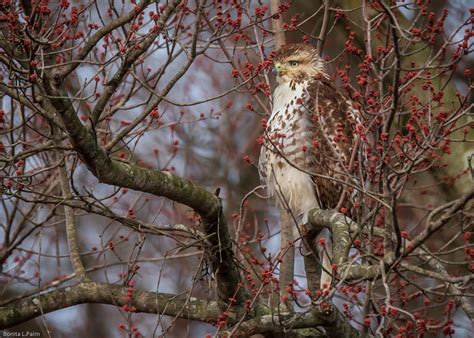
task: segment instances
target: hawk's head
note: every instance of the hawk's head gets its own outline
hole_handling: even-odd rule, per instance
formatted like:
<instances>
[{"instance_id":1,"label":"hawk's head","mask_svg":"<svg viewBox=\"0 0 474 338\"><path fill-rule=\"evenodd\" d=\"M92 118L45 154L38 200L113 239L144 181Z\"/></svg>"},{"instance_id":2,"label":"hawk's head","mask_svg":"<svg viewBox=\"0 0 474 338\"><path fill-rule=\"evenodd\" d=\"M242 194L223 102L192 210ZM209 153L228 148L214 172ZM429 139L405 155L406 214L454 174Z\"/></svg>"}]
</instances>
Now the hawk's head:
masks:
<instances>
[{"instance_id":1,"label":"hawk's head","mask_svg":"<svg viewBox=\"0 0 474 338\"><path fill-rule=\"evenodd\" d=\"M290 44L279 49L273 59L273 63L277 74L277 79L279 83L288 82L292 80L299 82L319 76L328 77L326 72L324 63L318 55L316 49L307 44Z\"/></svg>"}]
</instances>

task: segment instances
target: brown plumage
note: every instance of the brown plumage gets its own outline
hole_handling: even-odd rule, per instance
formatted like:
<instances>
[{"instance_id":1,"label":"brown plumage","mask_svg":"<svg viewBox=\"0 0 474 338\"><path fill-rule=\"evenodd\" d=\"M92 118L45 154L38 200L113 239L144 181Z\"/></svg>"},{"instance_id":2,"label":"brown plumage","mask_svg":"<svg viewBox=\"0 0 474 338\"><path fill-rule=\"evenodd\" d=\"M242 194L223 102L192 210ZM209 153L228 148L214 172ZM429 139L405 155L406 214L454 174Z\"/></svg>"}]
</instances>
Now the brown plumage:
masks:
<instances>
[{"instance_id":1,"label":"brown plumage","mask_svg":"<svg viewBox=\"0 0 474 338\"><path fill-rule=\"evenodd\" d=\"M295 44L284 47L277 52L273 62L278 74L277 78L278 84L273 94L273 107L271 116L268 120L259 162L259 169L262 181L266 184L270 195L277 198L278 205L282 208L288 207L293 215L304 223L308 211L315 207L334 208L338 202L342 192L346 169L351 156L353 141L353 127L358 115L351 102L331 81L324 64L317 54L314 48L306 44Z\"/></svg>"}]
</instances>

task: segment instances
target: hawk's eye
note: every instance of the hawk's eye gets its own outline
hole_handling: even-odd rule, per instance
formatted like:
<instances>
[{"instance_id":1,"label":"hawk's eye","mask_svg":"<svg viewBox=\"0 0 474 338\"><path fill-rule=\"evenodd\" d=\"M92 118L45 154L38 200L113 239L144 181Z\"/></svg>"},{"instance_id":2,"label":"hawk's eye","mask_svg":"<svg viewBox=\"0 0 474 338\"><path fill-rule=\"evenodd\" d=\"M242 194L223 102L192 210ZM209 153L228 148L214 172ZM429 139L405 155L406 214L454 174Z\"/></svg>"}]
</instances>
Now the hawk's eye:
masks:
<instances>
[{"instance_id":1,"label":"hawk's eye","mask_svg":"<svg viewBox=\"0 0 474 338\"><path fill-rule=\"evenodd\" d=\"M297 61L296 61L292 60L294 61L289 61L290 66L293 67L297 67L300 63Z\"/></svg>"}]
</instances>

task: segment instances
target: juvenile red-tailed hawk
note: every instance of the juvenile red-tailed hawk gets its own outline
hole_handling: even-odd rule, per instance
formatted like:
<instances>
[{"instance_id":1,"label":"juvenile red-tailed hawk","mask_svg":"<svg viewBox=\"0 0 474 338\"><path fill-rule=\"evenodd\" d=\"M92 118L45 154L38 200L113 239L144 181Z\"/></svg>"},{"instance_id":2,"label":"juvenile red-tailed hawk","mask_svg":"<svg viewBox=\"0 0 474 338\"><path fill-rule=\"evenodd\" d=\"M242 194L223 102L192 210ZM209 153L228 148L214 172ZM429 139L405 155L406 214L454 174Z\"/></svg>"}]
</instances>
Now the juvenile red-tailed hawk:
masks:
<instances>
[{"instance_id":1,"label":"juvenile red-tailed hawk","mask_svg":"<svg viewBox=\"0 0 474 338\"><path fill-rule=\"evenodd\" d=\"M273 94L273 107L271 115L268 120L259 161L259 170L262 181L266 184L270 196L276 196L277 202L280 208L289 208L294 217L300 222L305 222L308 211L313 208L335 208L342 193L344 176L351 155L353 140L353 124L358 113L353 107L352 103L331 81L324 64L313 47L306 44L292 44L278 50L273 60L277 75L278 84ZM331 279L330 275L331 265L330 259L321 248L317 248L323 268L321 279L321 287L329 286ZM320 236L326 238L327 248L326 252L331 252L331 239L329 230L323 230Z\"/></svg>"}]
</instances>

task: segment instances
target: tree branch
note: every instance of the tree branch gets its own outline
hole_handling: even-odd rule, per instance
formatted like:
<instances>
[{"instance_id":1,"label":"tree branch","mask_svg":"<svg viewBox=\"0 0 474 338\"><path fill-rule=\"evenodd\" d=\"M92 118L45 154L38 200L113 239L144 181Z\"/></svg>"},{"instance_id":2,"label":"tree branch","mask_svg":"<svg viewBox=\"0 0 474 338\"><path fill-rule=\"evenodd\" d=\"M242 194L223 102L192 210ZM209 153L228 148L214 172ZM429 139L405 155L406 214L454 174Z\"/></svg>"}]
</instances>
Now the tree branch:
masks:
<instances>
[{"instance_id":1,"label":"tree branch","mask_svg":"<svg viewBox=\"0 0 474 338\"><path fill-rule=\"evenodd\" d=\"M63 77L65 77L76 69L80 65L82 60L96 47L98 42L106 35L113 31L113 30L130 22L137 17L142 13L143 9L149 5L151 1L149 0L143 0L138 6L139 10L135 10L135 8L131 11L110 22L110 23L102 27L91 37L87 41L76 57L76 61L72 62L62 70L61 75Z\"/></svg>"},{"instance_id":2,"label":"tree branch","mask_svg":"<svg viewBox=\"0 0 474 338\"><path fill-rule=\"evenodd\" d=\"M0 308L0 329L5 329L25 322L36 317L65 308L86 303L98 303L119 306L125 306L131 311L162 314L172 316L178 316L182 318L207 322L215 320L220 312L216 302L201 300L191 297L186 294L179 295L141 291L134 289L131 297L129 297L129 287L104 283L87 282L67 287L22 299ZM235 320L238 316L233 312L229 312L229 320Z\"/></svg>"},{"instance_id":3,"label":"tree branch","mask_svg":"<svg viewBox=\"0 0 474 338\"><path fill-rule=\"evenodd\" d=\"M284 208L280 208L280 221L281 225L280 238L281 236L280 245L280 253L281 259L280 268L279 283L280 291L279 295L281 304L287 306L287 309L292 309L291 297L288 296L287 288L293 288L294 270L295 251L294 242L294 229L297 225L292 220L289 210L285 210ZM283 302L282 299L284 299L288 297L288 301Z\"/></svg>"},{"instance_id":4,"label":"tree branch","mask_svg":"<svg viewBox=\"0 0 474 338\"><path fill-rule=\"evenodd\" d=\"M330 12L329 13L330 7L330 0L323 0L324 11L322 24L321 27L319 37L318 36L317 52L320 57L323 53L323 49L327 34L327 30L329 22Z\"/></svg>"},{"instance_id":5,"label":"tree branch","mask_svg":"<svg viewBox=\"0 0 474 338\"><path fill-rule=\"evenodd\" d=\"M275 48L278 49L284 45L285 43L285 33L283 27L283 18L282 13L279 12L280 0L271 0L270 6L272 15L278 15L278 18L273 18L271 19L272 29L274 33L275 37L274 39L275 43Z\"/></svg>"},{"instance_id":6,"label":"tree branch","mask_svg":"<svg viewBox=\"0 0 474 338\"><path fill-rule=\"evenodd\" d=\"M175 10L181 0L174 0L168 4L163 12L160 16L156 28L144 39L139 48L131 49L126 55L121 67L119 68L105 87L103 92L92 113L91 114L91 118L94 125L99 121L101 114L112 96L113 95L132 66L143 53L154 43L156 39L161 33L163 28L166 27L166 22Z\"/></svg>"},{"instance_id":7,"label":"tree branch","mask_svg":"<svg viewBox=\"0 0 474 338\"><path fill-rule=\"evenodd\" d=\"M72 265L75 272L81 281L87 280L87 274L81 259L78 245L77 240L76 222L74 213L74 209L70 206L64 205L64 209L67 241L68 243L68 248ZM69 183L65 161L58 168L61 188L63 197L65 200L72 199L72 194L71 189Z\"/></svg>"},{"instance_id":8,"label":"tree branch","mask_svg":"<svg viewBox=\"0 0 474 338\"><path fill-rule=\"evenodd\" d=\"M329 313L314 305L311 310L305 313L299 313L289 312L277 314L270 314L250 319L240 324L238 329L234 332L234 336L249 336L260 333L284 334L286 336L295 330L305 328L309 328L324 327L325 332L321 330L318 336L313 330L310 336L333 337L360 337L358 331L350 325L349 320L345 317L335 308ZM228 337L231 330L221 332L221 336Z\"/></svg>"},{"instance_id":9,"label":"tree branch","mask_svg":"<svg viewBox=\"0 0 474 338\"><path fill-rule=\"evenodd\" d=\"M469 202L474 198L474 188L466 194L460 198L454 201L451 207L435 222L429 223L425 229L418 235L412 239L410 248L404 251L402 257L405 257L409 254L415 249L424 243L432 234L438 230L444 225L460 210ZM431 217L427 218L430 219Z\"/></svg>"}]
</instances>

